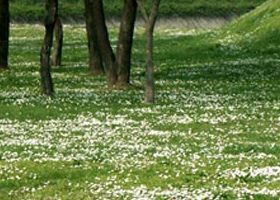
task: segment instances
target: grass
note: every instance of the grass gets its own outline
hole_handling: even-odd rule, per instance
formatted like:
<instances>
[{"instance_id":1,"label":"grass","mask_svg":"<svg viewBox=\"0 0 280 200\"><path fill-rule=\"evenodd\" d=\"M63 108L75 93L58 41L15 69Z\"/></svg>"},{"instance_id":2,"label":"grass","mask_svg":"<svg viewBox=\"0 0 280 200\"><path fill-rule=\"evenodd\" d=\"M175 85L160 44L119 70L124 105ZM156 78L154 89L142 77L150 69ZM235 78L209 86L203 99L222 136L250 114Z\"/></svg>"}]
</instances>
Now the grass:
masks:
<instances>
[{"instance_id":1,"label":"grass","mask_svg":"<svg viewBox=\"0 0 280 200\"><path fill-rule=\"evenodd\" d=\"M202 16L213 17L228 17L234 15L239 15L249 11L253 9L258 5L259 5L266 0L253 0L249 1L239 0L235 1L227 0L198 0L194 1L190 0L179 0L175 1L163 1L160 10L160 15L163 17L168 17L172 16L179 17ZM43 1L33 0L23 0L19 1L11 0L11 11L12 19L16 21L24 22L33 21L42 21L44 14L44 6ZM67 21L79 21L83 20L84 12L83 0L61 0L59 2L60 6L59 11L62 18ZM105 3L106 12L109 17L118 17L121 15L122 5L122 1L118 0L106 0Z\"/></svg>"},{"instance_id":2,"label":"grass","mask_svg":"<svg viewBox=\"0 0 280 200\"><path fill-rule=\"evenodd\" d=\"M65 27L65 42L62 68L53 68L56 95L54 99L48 99L40 96L39 61L39 52L43 34L43 27L36 25L13 25L11 31L10 70L1 72L0 77L0 199L138 199L142 198L153 199L279 199L280 195L279 167L280 137L279 130L280 96L279 39L273 42L265 36L276 30L279 26L258 32L253 31L273 26L279 0L270 0L264 5L235 23L216 31L196 31L184 29L166 29L158 28L155 39L155 60L156 68L157 104L150 106L143 104L143 81L144 77L143 42L143 28L137 27L133 57L132 88L126 91L118 90L107 90L104 77L93 77L88 74L87 65L87 50L85 29L83 25L69 25ZM262 16L262 9L269 17L265 23L257 23L251 27L249 22L252 16L257 20ZM113 42L117 40L117 29L110 29L110 35ZM240 37L247 33L252 33L247 37ZM257 38L257 44L250 43Z\"/></svg>"},{"instance_id":3,"label":"grass","mask_svg":"<svg viewBox=\"0 0 280 200\"><path fill-rule=\"evenodd\" d=\"M279 12L280 14L280 1L275 0L273 1L268 1L261 6L260 6L252 12L245 15L239 19L233 24L229 25L230 26L224 28L224 33L220 35L226 40L237 45L241 44L249 49L254 49L260 52L266 51L272 53L274 52L277 45L279 45L279 40L277 39L279 35L280 17ZM226 37L234 35L235 40ZM268 45L270 45L266 48L259 48Z\"/></svg>"}]
</instances>

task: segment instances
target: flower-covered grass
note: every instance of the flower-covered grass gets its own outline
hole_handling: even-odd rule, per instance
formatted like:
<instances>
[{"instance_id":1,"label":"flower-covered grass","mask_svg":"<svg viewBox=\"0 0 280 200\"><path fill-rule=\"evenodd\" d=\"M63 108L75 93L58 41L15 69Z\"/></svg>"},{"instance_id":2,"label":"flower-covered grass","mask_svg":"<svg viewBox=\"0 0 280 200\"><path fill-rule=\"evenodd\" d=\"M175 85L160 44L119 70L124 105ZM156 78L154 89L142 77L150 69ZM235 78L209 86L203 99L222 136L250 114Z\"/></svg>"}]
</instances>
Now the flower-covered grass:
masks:
<instances>
[{"instance_id":1,"label":"flower-covered grass","mask_svg":"<svg viewBox=\"0 0 280 200\"><path fill-rule=\"evenodd\" d=\"M143 50L143 29L137 27L133 53L132 86L126 90L107 90L105 77L93 77L88 73L87 62L88 57L85 28L83 25L65 26L65 42L63 56L63 66L52 68L56 94L54 98L50 99L40 95L39 54L44 28L38 25L13 25L11 29L10 70L0 72L0 199L173 199L280 199L280 72L279 43L272 43L258 47L262 52L256 50L254 45L248 47L243 43L233 43L235 33L224 38L224 31L201 31L182 29L168 29L159 27L155 37L156 105L144 105L143 100L144 65ZM117 30L113 28L109 33L115 46L117 38ZM275 47L267 51L271 46Z\"/></svg>"}]
</instances>

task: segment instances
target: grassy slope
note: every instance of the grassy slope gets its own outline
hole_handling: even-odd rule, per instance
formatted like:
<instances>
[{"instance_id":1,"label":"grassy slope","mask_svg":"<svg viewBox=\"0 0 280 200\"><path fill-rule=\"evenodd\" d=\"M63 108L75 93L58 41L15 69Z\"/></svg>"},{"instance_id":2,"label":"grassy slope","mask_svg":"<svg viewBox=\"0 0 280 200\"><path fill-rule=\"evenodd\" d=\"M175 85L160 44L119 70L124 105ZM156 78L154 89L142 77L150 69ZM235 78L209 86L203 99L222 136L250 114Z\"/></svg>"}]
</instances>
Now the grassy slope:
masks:
<instances>
[{"instance_id":1,"label":"grassy slope","mask_svg":"<svg viewBox=\"0 0 280 200\"><path fill-rule=\"evenodd\" d=\"M178 0L176 1L163 1L161 7L161 16L196 16L194 15L203 16L227 16L235 14L241 14L246 12L254 8L265 0L239 0L235 1L227 0L199 0L195 1L189 0ZM37 21L42 19L44 12L44 8L43 1L29 0L23 0L19 1L13 0L11 4L11 11L13 19L19 21ZM77 20L81 20L83 17L83 0L61 0L60 3L60 15L65 19L71 20L72 19ZM105 2L106 12L108 16L119 17L122 6L122 0L106 0Z\"/></svg>"},{"instance_id":2,"label":"grassy slope","mask_svg":"<svg viewBox=\"0 0 280 200\"><path fill-rule=\"evenodd\" d=\"M233 42L234 42L249 46L249 47L261 50L261 47L269 45L273 48L280 44L279 38L280 32L280 0L270 0L263 4L253 11L245 15L239 19L234 23L223 29L222 37L227 38L232 37Z\"/></svg>"},{"instance_id":3,"label":"grassy slope","mask_svg":"<svg viewBox=\"0 0 280 200\"><path fill-rule=\"evenodd\" d=\"M251 27L249 22L256 13L269 6L275 11L279 1L271 0L263 7L241 19L245 26L241 29L236 22L220 31L197 34L188 30L165 29L159 31L155 38L155 55L157 70L157 105L147 106L142 103L143 61L143 31L139 28L136 33L136 40L134 49L132 81L135 87L128 91L109 91L104 88L105 83L103 78L95 78L87 75L86 63L87 55L86 37L84 27L65 27L66 35L64 54L64 67L53 69L57 93L55 99L49 100L39 96L38 56L44 28L38 26L18 25L12 27L11 56L11 70L0 74L0 162L0 199L98 199L150 198L154 195L160 199L184 198L193 199L236 199L241 196L245 199L279 199L280 195L279 167L280 151L280 87L279 40L272 43L263 36L271 34L276 27L267 30L260 35L262 46L248 46L250 38L243 39L236 43L236 33L245 34L257 26ZM111 30L111 39L116 42L117 30ZM266 24L272 23L268 18ZM260 47L263 51L256 51Z\"/></svg>"}]
</instances>

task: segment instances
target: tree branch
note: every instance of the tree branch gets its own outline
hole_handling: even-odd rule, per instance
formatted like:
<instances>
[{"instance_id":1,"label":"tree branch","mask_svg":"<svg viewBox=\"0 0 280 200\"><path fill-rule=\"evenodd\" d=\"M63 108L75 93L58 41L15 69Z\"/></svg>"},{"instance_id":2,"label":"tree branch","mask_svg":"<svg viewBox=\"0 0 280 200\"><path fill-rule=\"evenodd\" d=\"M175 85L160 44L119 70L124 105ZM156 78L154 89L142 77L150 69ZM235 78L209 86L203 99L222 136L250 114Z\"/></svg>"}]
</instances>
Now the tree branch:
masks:
<instances>
[{"instance_id":1,"label":"tree branch","mask_svg":"<svg viewBox=\"0 0 280 200\"><path fill-rule=\"evenodd\" d=\"M158 14L160 2L162 0L153 0L153 4L151 10L150 16L149 17L149 21L153 23L155 22Z\"/></svg>"},{"instance_id":2,"label":"tree branch","mask_svg":"<svg viewBox=\"0 0 280 200\"><path fill-rule=\"evenodd\" d=\"M149 19L148 13L147 12L144 6L143 1L144 0L137 0L137 3L143 18L146 23Z\"/></svg>"}]
</instances>

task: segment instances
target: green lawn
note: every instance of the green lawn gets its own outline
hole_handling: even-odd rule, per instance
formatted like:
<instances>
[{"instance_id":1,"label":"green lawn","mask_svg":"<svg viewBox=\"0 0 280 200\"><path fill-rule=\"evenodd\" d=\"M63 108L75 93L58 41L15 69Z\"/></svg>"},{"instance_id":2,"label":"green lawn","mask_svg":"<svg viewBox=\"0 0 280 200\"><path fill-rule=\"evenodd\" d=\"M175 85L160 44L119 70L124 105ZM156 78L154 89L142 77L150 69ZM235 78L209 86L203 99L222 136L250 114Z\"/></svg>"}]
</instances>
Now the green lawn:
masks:
<instances>
[{"instance_id":1,"label":"green lawn","mask_svg":"<svg viewBox=\"0 0 280 200\"><path fill-rule=\"evenodd\" d=\"M279 199L280 195L280 55L280 41L264 38L256 45L252 42L259 34L255 35L257 27L246 27L251 34L242 41L234 24L217 31L196 31L184 29L168 29L158 28L155 39L156 86L156 104L148 106L143 103L144 62L143 55L143 29L138 26L136 33L133 58L132 87L128 90L107 90L105 77L91 77L87 69L87 50L85 29L83 25L65 26L65 42L62 68L53 68L56 95L54 99L48 99L40 95L39 63L39 52L44 30L40 25L13 25L11 31L10 70L0 72L0 199L124 199L261 199ZM117 29L110 29L110 36L115 45L117 38ZM272 9L272 20L277 9ZM264 8L270 8L271 4L266 4ZM273 0L269 2L280 2Z\"/></svg>"}]
</instances>

